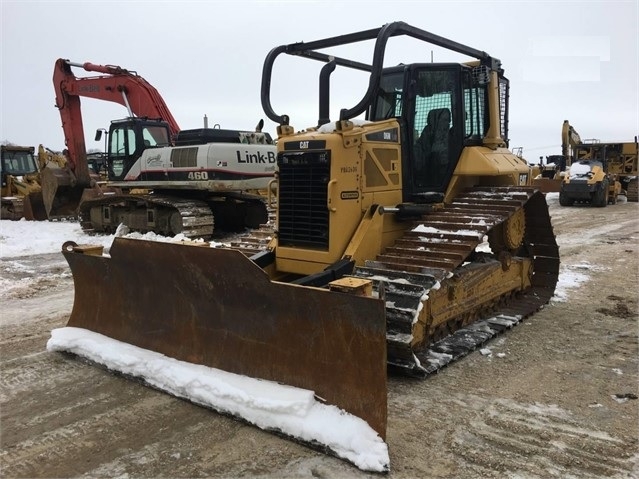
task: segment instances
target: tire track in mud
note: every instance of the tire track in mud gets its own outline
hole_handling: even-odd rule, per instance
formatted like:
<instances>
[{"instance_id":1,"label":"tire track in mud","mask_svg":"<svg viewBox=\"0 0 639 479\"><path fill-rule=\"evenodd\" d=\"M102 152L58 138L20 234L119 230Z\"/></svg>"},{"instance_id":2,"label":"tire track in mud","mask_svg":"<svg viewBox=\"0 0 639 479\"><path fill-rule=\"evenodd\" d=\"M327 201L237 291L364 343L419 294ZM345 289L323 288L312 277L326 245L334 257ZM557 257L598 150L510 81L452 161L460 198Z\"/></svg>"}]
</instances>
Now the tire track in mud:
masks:
<instances>
[{"instance_id":1,"label":"tire track in mud","mask_svg":"<svg viewBox=\"0 0 639 479\"><path fill-rule=\"evenodd\" d=\"M208 442L218 434L228 436L224 428L212 428L205 415L213 413L104 370L54 353L46 353L34 360L32 356L20 390L11 384L11 394L6 394L2 401L2 451L0 455L4 477L67 477L88 473L105 462L110 462L114 450L129 451L135 464L137 455L140 460L149 460L148 452L170 449L165 443L176 436L189 437L193 429L204 428ZM227 418L230 428L242 426Z\"/></svg>"},{"instance_id":2,"label":"tire track in mud","mask_svg":"<svg viewBox=\"0 0 639 479\"><path fill-rule=\"evenodd\" d=\"M5 363L11 368L11 362L20 362L22 358L26 359L31 355L36 355L46 351L46 344L51 335L51 330L66 325L68 318L68 314L64 314L51 317L25 317L23 323L15 323L9 322L0 324L0 349L2 357L2 373L5 374Z\"/></svg>"},{"instance_id":3,"label":"tire track in mud","mask_svg":"<svg viewBox=\"0 0 639 479\"><path fill-rule=\"evenodd\" d=\"M69 378L70 382L73 378L68 368L51 368L51 354L44 349L42 351L23 356L10 360L3 361L2 370L0 377L0 402L5 403L17 399L24 393L29 391L35 388L39 390L45 390L56 387L61 380Z\"/></svg>"},{"instance_id":4,"label":"tire track in mud","mask_svg":"<svg viewBox=\"0 0 639 479\"><path fill-rule=\"evenodd\" d=\"M613 437L604 431L586 428L568 412L554 405L532 404L523 404L510 400L498 400L490 404L484 399L472 398L473 408L480 410L479 414L465 426L456 428L452 444L453 451L457 453L460 461L487 471L498 471L511 474L532 474L536 477L572 477L577 478L628 477L634 465L636 451L630 440ZM494 451L501 451L497 459Z\"/></svg>"}]
</instances>

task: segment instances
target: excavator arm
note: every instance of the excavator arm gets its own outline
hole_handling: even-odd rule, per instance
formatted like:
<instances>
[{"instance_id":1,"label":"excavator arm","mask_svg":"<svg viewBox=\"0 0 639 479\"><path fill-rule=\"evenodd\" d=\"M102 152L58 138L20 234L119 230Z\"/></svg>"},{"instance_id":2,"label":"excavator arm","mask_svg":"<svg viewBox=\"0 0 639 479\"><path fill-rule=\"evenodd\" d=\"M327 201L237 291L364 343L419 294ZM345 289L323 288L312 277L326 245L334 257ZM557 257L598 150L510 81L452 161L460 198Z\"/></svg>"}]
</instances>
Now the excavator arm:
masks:
<instances>
[{"instance_id":1,"label":"excavator arm","mask_svg":"<svg viewBox=\"0 0 639 479\"><path fill-rule=\"evenodd\" d=\"M143 117L162 120L168 125L170 134L174 138L180 130L178 125L166 104L156 89L135 72L116 66L88 63L76 63L60 58L55 63L53 81L56 98L56 106L59 111L65 138L66 151L65 155L67 162L65 166L46 168L42 169L42 194L47 217L67 216L76 214L85 192L90 192L93 187L87 158L81 106L81 97L91 98L118 103L126 107L130 117ZM72 67L82 68L86 71L98 73L98 76L78 77L72 72ZM87 196L92 197L95 191Z\"/></svg>"},{"instance_id":2,"label":"excavator arm","mask_svg":"<svg viewBox=\"0 0 639 479\"><path fill-rule=\"evenodd\" d=\"M577 145L583 143L579 134L569 122L568 120L564 120L562 128L562 154L568 161L568 166L572 159L572 149Z\"/></svg>"}]
</instances>

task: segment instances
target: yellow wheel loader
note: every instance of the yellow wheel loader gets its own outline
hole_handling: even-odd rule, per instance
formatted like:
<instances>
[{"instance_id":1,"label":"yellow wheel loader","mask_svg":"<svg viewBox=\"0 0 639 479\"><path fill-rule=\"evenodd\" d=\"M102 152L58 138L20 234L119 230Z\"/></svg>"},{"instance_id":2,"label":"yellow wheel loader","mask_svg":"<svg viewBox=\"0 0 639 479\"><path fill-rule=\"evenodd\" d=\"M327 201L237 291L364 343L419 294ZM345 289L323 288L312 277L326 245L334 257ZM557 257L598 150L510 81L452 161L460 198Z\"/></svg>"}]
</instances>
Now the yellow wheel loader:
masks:
<instances>
[{"instance_id":1,"label":"yellow wheel loader","mask_svg":"<svg viewBox=\"0 0 639 479\"><path fill-rule=\"evenodd\" d=\"M0 215L0 219L19 220L23 218L30 220L43 220L47 219L44 207L40 181L40 171L34 157L34 147L27 147L11 145L2 145L0 156L1 193L2 198Z\"/></svg>"},{"instance_id":2,"label":"yellow wheel loader","mask_svg":"<svg viewBox=\"0 0 639 479\"><path fill-rule=\"evenodd\" d=\"M508 83L499 60L486 53L398 21L373 29L315 41L278 46L267 55L263 68L261 99L266 116L278 123L277 216L271 234L250 234L227 249L116 238L107 256L85 245L65 244L63 251L74 276L75 302L68 324L188 362L312 390L321 401L362 419L384 440L387 431L387 371L421 378L433 373L539 310L553 296L559 273L559 254L544 194L530 186L529 165L508 150ZM324 63L319 74L319 113L317 125L298 132L289 124L289 115L274 113L270 98L272 69L276 59L283 54ZM420 63L383 67L387 41L396 36L412 37L422 49L427 43L471 57L467 63ZM369 80L367 89L353 107L341 109L338 120L330 120L330 75L337 67L362 73ZM327 48L374 40L373 61L369 64L333 55ZM306 437L300 440L338 455L331 444Z\"/></svg>"},{"instance_id":3,"label":"yellow wheel loader","mask_svg":"<svg viewBox=\"0 0 639 479\"><path fill-rule=\"evenodd\" d=\"M608 173L616 178L620 184L622 190L620 194L625 194L627 201L634 202L639 201L638 186L638 177L639 173L638 160L638 140L635 135L634 141L627 142L605 143L598 144L600 148L605 148L606 163Z\"/></svg>"},{"instance_id":4,"label":"yellow wheel loader","mask_svg":"<svg viewBox=\"0 0 639 479\"><path fill-rule=\"evenodd\" d=\"M571 206L576 203L585 203L595 207L604 207L610 204L616 204L618 196L622 192L621 171L623 164L621 153L623 149L623 144L598 143L584 143L575 147L575 160L570 166L562 182L559 194L559 202L561 206ZM627 172L623 178L632 178Z\"/></svg>"}]
</instances>

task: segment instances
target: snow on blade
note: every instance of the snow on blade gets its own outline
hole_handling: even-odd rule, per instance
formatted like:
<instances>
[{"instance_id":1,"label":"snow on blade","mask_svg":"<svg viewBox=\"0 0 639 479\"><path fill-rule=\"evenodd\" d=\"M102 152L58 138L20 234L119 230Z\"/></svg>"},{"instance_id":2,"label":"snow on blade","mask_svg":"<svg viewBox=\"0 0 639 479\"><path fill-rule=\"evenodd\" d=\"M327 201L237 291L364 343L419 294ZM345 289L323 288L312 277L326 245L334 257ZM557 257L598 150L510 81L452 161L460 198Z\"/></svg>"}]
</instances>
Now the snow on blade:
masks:
<instances>
[{"instance_id":1,"label":"snow on blade","mask_svg":"<svg viewBox=\"0 0 639 479\"><path fill-rule=\"evenodd\" d=\"M223 413L237 416L265 430L275 430L307 443L317 443L326 447L338 457L348 460L360 469L367 471L384 472L389 470L388 446L365 421L334 406L322 404L316 400L312 391L230 373L217 369L176 360L161 354L118 341L82 328L65 327L53 330L47 345L48 351L67 351L124 374L140 378L152 386L176 396Z\"/></svg>"}]
</instances>

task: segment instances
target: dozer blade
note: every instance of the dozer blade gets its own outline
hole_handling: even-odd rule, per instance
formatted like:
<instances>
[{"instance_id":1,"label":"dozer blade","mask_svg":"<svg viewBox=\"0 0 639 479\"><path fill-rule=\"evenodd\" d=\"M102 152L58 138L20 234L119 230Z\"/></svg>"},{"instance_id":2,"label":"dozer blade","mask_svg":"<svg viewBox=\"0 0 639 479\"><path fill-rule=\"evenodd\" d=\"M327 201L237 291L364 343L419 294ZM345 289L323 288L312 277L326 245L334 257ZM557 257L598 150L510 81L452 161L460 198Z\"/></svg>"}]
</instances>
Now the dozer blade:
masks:
<instances>
[{"instance_id":1,"label":"dozer blade","mask_svg":"<svg viewBox=\"0 0 639 479\"><path fill-rule=\"evenodd\" d=\"M363 419L384 440L387 414L385 305L380 299L271 281L265 272L239 251L191 245L154 242L115 237L109 256L82 254L87 248L65 242L63 253L71 268L75 287L75 299L68 326L87 329L111 338L177 359L255 378L260 378L314 391L317 397Z\"/></svg>"}]
</instances>

